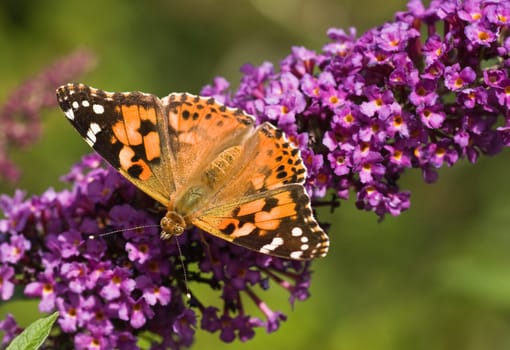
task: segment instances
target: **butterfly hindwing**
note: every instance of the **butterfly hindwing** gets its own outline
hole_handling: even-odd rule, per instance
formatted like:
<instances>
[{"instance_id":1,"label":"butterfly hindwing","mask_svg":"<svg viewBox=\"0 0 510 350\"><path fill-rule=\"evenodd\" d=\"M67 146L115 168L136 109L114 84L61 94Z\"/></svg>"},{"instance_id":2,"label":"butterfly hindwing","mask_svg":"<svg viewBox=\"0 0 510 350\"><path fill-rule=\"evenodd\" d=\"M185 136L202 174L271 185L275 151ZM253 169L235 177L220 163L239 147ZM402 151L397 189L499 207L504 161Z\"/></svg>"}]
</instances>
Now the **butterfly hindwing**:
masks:
<instances>
[{"instance_id":1,"label":"butterfly hindwing","mask_svg":"<svg viewBox=\"0 0 510 350\"><path fill-rule=\"evenodd\" d=\"M233 202L205 210L194 218L193 224L219 237L255 251L286 258L299 259L310 259L326 255L329 245L328 238L313 217L309 199L302 185L296 184L289 184L268 191L245 197Z\"/></svg>"},{"instance_id":2,"label":"butterfly hindwing","mask_svg":"<svg viewBox=\"0 0 510 350\"><path fill-rule=\"evenodd\" d=\"M171 158L167 133L159 131L166 131L166 121L162 113L162 106L159 99L155 96L138 92L128 93L111 93L95 89L82 84L67 84L57 90L58 103L71 123L90 146L129 180L145 192L161 203L166 203L170 195L175 189L173 178L169 165Z\"/></svg>"},{"instance_id":3,"label":"butterfly hindwing","mask_svg":"<svg viewBox=\"0 0 510 350\"><path fill-rule=\"evenodd\" d=\"M283 133L268 123L263 123L242 144L241 153L234 166L227 186L220 188L201 209L193 215L192 223L213 234L249 249L276 256L297 259L308 259L326 255L329 245L329 238L314 219L309 198L303 185L306 175L306 171L297 148L288 142Z\"/></svg>"}]
</instances>

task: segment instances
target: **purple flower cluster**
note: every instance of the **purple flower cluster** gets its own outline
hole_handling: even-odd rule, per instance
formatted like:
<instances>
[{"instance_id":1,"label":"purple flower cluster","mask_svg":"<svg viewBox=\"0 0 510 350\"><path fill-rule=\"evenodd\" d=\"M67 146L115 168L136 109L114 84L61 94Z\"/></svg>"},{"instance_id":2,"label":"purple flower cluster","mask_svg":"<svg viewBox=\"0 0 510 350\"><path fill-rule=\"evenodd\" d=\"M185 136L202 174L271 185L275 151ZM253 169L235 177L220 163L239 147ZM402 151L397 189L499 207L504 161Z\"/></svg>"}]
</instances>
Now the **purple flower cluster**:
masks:
<instances>
[{"instance_id":1,"label":"purple flower cluster","mask_svg":"<svg viewBox=\"0 0 510 350\"><path fill-rule=\"evenodd\" d=\"M396 14L395 20L367 32L357 39L353 29L348 33L339 29L329 29L328 34L331 41L318 53L302 47L294 47L291 54L280 62L279 72L269 62L257 67L248 64L241 69L244 75L237 91L231 94L228 81L217 77L213 84L204 88L202 94L209 95L254 114L260 122L269 121L280 127L301 150L308 169L308 188L315 197L321 197L332 188L340 198L347 198L351 189L356 193L358 208L373 211L382 218L387 213L398 215L410 206L410 193L399 190L398 179L407 168L421 168L425 182L434 182L438 176L436 170L444 165L451 166L464 157L475 163L480 154L494 155L510 143L510 76L510 2L494 0L433 0L427 9L419 0L410 0L407 11Z\"/></svg>"},{"instance_id":2,"label":"purple flower cluster","mask_svg":"<svg viewBox=\"0 0 510 350\"><path fill-rule=\"evenodd\" d=\"M0 177L14 182L19 176L19 171L8 156L8 147L25 147L36 141L40 137L41 121L41 113L43 109L58 106L54 94L55 87L75 79L92 68L95 64L95 58L90 52L83 50L77 50L71 54L56 61L36 76L28 80L12 92L0 109Z\"/></svg>"},{"instance_id":3,"label":"purple flower cluster","mask_svg":"<svg viewBox=\"0 0 510 350\"><path fill-rule=\"evenodd\" d=\"M19 190L12 197L0 195L0 209L6 217L0 221L0 299L6 301L12 298L16 286L24 286L24 296L40 299L39 308L41 312L59 311L58 331L54 332L46 343L49 348L104 349L138 349L137 341L140 334L152 334L151 349L173 349L187 347L193 342L195 329L199 327L210 332L218 332L221 339L227 343L237 339L244 341L254 337L254 327L265 327L268 332L275 331L286 317L282 313L271 310L258 294L270 287L271 281L288 291L291 302L307 299L310 276L309 263L282 260L246 250L194 229L179 237L179 247L175 239L163 241L159 238L159 221L165 212L156 202L138 190L114 169L104 164L96 154L84 158L64 179L73 185L71 189L58 192L50 189L40 196L28 198ZM218 306L203 303L193 288L199 284L209 287L219 298ZM5 333L3 344L8 343L20 330L10 315L0 326ZM258 317L248 314L242 301L251 300L260 310ZM99 235L113 230L123 231L101 237Z\"/></svg>"}]
</instances>

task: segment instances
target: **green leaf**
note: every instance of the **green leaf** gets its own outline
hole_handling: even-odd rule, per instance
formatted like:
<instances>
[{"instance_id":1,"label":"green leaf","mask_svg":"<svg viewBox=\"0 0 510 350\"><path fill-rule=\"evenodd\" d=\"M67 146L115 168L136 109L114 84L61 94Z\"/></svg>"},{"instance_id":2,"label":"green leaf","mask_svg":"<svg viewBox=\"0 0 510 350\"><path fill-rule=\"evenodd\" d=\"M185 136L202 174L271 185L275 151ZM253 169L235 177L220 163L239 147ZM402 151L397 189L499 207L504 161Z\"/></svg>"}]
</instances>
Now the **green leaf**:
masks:
<instances>
[{"instance_id":1,"label":"green leaf","mask_svg":"<svg viewBox=\"0 0 510 350\"><path fill-rule=\"evenodd\" d=\"M20 334L10 343L6 350L35 350L39 348L43 343L48 336L54 323L58 316L58 312L54 312L54 313L47 317L37 320L31 324Z\"/></svg>"}]
</instances>

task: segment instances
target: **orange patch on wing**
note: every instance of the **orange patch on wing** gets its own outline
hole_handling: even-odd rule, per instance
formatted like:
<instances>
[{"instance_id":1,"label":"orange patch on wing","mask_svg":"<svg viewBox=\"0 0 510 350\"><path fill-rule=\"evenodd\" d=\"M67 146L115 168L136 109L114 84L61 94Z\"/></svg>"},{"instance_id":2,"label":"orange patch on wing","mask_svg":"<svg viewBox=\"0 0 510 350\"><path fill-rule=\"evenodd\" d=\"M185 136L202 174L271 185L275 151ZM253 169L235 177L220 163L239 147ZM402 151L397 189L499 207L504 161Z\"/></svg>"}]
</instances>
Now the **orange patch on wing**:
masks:
<instances>
[{"instance_id":1,"label":"orange patch on wing","mask_svg":"<svg viewBox=\"0 0 510 350\"><path fill-rule=\"evenodd\" d=\"M260 212L262 209L266 204L266 200L264 199L258 199L250 202L244 203L239 207L240 209L238 213L237 212L237 216L241 216L250 214L258 212Z\"/></svg>"},{"instance_id":2,"label":"orange patch on wing","mask_svg":"<svg viewBox=\"0 0 510 350\"><path fill-rule=\"evenodd\" d=\"M152 160L160 157L161 156L160 151L160 143L159 136L157 132L150 132L145 136L143 141L146 155L148 161L152 161Z\"/></svg>"},{"instance_id":3,"label":"orange patch on wing","mask_svg":"<svg viewBox=\"0 0 510 350\"><path fill-rule=\"evenodd\" d=\"M112 130L114 134L116 139L120 142L125 145L128 145L128 139L125 126L123 122L119 121L112 126Z\"/></svg>"},{"instance_id":4,"label":"orange patch on wing","mask_svg":"<svg viewBox=\"0 0 510 350\"><path fill-rule=\"evenodd\" d=\"M142 168L142 171L138 177L140 180L144 181L151 177L152 176L152 172L150 168L146 162L140 160L135 163L138 165Z\"/></svg>"},{"instance_id":5,"label":"orange patch on wing","mask_svg":"<svg viewBox=\"0 0 510 350\"><path fill-rule=\"evenodd\" d=\"M141 121L142 120L147 120L154 124L154 126L157 122L156 116L156 112L154 108L149 108L147 109L143 107L139 107L139 112Z\"/></svg>"},{"instance_id":6,"label":"orange patch on wing","mask_svg":"<svg viewBox=\"0 0 510 350\"><path fill-rule=\"evenodd\" d=\"M280 227L281 223L281 220L273 219L275 220L270 220L262 222L258 222L256 226L260 229L263 230L276 230Z\"/></svg>"},{"instance_id":7,"label":"orange patch on wing","mask_svg":"<svg viewBox=\"0 0 510 350\"><path fill-rule=\"evenodd\" d=\"M122 106L122 115L124 120L126 131L127 137L130 145L140 145L142 142L142 136L138 130L140 129L141 123L140 115L138 106L133 105L131 106Z\"/></svg>"},{"instance_id":8,"label":"orange patch on wing","mask_svg":"<svg viewBox=\"0 0 510 350\"><path fill-rule=\"evenodd\" d=\"M289 204L279 205L275 207L268 212L262 211L255 214L254 219L257 226L261 224L266 221L270 221L287 217L291 217L296 215L296 209L294 203L287 203Z\"/></svg>"},{"instance_id":9,"label":"orange patch on wing","mask_svg":"<svg viewBox=\"0 0 510 350\"><path fill-rule=\"evenodd\" d=\"M286 191L281 193L275 195L275 196L273 197L277 199L279 204L291 203L293 200L290 195L290 191Z\"/></svg>"}]
</instances>

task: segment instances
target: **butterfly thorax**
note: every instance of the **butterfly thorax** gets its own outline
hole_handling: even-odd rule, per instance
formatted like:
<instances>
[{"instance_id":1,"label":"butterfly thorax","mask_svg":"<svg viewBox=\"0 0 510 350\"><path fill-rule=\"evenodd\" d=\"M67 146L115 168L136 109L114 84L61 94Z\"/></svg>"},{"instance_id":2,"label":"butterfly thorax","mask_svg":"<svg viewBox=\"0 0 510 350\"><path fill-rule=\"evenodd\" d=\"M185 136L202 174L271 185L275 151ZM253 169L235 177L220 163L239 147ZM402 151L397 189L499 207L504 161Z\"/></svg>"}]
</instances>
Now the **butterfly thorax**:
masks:
<instances>
[{"instance_id":1,"label":"butterfly thorax","mask_svg":"<svg viewBox=\"0 0 510 350\"><path fill-rule=\"evenodd\" d=\"M175 204L170 205L166 214L161 220L160 225L162 230L161 235L161 239L168 239L175 235L179 235L183 233L185 229L193 225L188 218L216 190L232 175L231 173L233 166L241 154L241 150L239 146L234 146L226 149L217 156L202 173L199 178L196 185L191 185L176 199Z\"/></svg>"}]
</instances>

